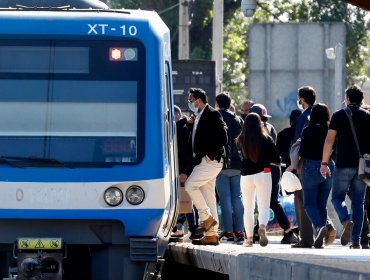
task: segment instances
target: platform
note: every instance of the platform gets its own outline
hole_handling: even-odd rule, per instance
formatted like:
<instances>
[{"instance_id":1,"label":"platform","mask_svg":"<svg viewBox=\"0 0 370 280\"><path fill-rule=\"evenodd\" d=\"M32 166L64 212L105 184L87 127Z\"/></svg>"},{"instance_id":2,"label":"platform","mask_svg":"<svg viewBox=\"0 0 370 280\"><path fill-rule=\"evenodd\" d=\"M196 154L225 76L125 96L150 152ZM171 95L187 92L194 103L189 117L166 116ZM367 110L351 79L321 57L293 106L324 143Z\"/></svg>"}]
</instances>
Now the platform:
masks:
<instances>
[{"instance_id":1,"label":"platform","mask_svg":"<svg viewBox=\"0 0 370 280\"><path fill-rule=\"evenodd\" d=\"M232 244L221 244L218 246L207 246L193 245L190 243L170 243L168 252L170 257L176 262L229 275L229 280L270 280L272 279L297 280L361 280L370 279L370 250L361 249L361 250L350 249L349 246L341 246L338 239L334 244L322 249L294 249L287 245L280 244L281 237L273 236L269 236L269 244L265 248L257 244L250 248Z\"/></svg>"}]
</instances>

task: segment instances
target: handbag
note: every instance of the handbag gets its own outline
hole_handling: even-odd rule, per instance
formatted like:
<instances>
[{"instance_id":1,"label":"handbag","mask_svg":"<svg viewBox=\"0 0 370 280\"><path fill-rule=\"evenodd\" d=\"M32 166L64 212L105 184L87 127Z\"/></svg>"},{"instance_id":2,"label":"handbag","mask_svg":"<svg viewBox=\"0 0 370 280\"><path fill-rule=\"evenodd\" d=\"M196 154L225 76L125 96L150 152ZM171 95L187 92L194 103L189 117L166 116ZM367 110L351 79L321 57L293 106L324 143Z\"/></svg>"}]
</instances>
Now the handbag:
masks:
<instances>
[{"instance_id":1,"label":"handbag","mask_svg":"<svg viewBox=\"0 0 370 280\"><path fill-rule=\"evenodd\" d=\"M367 186L370 186L370 155L368 154L361 155L360 149L358 141L353 122L352 117L352 113L348 106L344 109L348 117L353 136L357 149L359 156L358 177L363 181L364 181Z\"/></svg>"},{"instance_id":2,"label":"handbag","mask_svg":"<svg viewBox=\"0 0 370 280\"><path fill-rule=\"evenodd\" d=\"M298 138L295 143L291 146L289 154L291 162L291 166L292 166L295 171L296 169L296 174L300 180L301 178L303 163L303 159L299 157L299 151L301 143L301 138Z\"/></svg>"}]
</instances>

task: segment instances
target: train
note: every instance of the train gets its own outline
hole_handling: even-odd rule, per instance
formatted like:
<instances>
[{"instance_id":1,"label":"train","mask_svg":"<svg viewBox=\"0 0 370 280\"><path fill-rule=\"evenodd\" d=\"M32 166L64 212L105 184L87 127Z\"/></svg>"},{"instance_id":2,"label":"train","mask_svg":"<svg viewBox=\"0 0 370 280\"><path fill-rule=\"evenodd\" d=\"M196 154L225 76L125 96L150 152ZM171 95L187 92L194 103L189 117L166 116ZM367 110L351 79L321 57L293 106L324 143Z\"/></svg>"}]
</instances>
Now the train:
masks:
<instances>
[{"instance_id":1,"label":"train","mask_svg":"<svg viewBox=\"0 0 370 280\"><path fill-rule=\"evenodd\" d=\"M178 177L176 153L176 136L173 107L170 31L155 11L110 9L105 3L95 0L0 0L0 263L0 279L45 279L50 280L69 279L90 280L159 279L171 229L176 222Z\"/></svg>"}]
</instances>

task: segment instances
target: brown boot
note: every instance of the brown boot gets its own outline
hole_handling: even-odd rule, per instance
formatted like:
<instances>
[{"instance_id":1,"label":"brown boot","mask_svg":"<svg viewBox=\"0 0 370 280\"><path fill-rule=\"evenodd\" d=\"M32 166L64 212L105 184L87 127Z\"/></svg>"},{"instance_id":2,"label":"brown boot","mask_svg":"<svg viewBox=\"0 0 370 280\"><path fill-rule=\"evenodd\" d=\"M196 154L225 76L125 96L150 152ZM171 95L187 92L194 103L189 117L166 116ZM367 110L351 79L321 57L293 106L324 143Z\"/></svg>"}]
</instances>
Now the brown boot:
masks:
<instances>
[{"instance_id":1,"label":"brown boot","mask_svg":"<svg viewBox=\"0 0 370 280\"><path fill-rule=\"evenodd\" d=\"M201 222L199 227L195 230L195 234L197 235L201 235L210 230L212 227L217 225L217 221L211 216L210 215L207 219Z\"/></svg>"},{"instance_id":2,"label":"brown boot","mask_svg":"<svg viewBox=\"0 0 370 280\"><path fill-rule=\"evenodd\" d=\"M204 236L203 238L199 239L194 239L192 242L192 244L197 245L219 245L219 240L217 235L212 235L210 236Z\"/></svg>"},{"instance_id":3,"label":"brown boot","mask_svg":"<svg viewBox=\"0 0 370 280\"><path fill-rule=\"evenodd\" d=\"M335 241L336 237L336 229L332 226L334 225L328 224L326 226L328 229L328 231L324 239L324 242L326 246L330 245L331 244Z\"/></svg>"}]
</instances>

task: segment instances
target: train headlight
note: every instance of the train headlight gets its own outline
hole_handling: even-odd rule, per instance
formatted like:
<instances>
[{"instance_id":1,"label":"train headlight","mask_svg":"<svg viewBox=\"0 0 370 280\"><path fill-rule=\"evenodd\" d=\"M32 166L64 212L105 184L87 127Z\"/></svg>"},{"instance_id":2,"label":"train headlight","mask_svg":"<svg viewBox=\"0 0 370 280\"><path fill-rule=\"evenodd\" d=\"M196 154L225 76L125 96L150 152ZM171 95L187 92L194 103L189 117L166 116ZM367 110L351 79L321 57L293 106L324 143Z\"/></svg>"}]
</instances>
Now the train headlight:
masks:
<instances>
[{"instance_id":1,"label":"train headlight","mask_svg":"<svg viewBox=\"0 0 370 280\"><path fill-rule=\"evenodd\" d=\"M123 199L123 194L121 190L119 188L115 187L110 187L105 191L104 195L104 199L107 204L111 206L117 206L122 203Z\"/></svg>"},{"instance_id":2,"label":"train headlight","mask_svg":"<svg viewBox=\"0 0 370 280\"><path fill-rule=\"evenodd\" d=\"M126 199L130 204L135 205L141 204L144 200L145 196L145 194L144 190L140 187L136 185L133 185L129 187L126 192Z\"/></svg>"}]
</instances>

